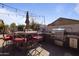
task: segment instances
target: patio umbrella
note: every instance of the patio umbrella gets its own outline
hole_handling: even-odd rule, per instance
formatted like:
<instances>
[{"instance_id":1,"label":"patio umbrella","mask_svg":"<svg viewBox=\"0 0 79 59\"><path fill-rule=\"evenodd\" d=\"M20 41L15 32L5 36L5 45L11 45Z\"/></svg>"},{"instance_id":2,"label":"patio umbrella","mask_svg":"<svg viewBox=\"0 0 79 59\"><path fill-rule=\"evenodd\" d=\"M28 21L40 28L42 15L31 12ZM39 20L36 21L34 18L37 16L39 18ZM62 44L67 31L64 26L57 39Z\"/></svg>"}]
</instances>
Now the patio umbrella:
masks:
<instances>
[{"instance_id":1,"label":"patio umbrella","mask_svg":"<svg viewBox=\"0 0 79 59\"><path fill-rule=\"evenodd\" d=\"M30 23L29 18L29 12L27 10L26 16L26 20L25 21L26 25L25 29L27 29L28 31L29 27L29 21Z\"/></svg>"}]
</instances>

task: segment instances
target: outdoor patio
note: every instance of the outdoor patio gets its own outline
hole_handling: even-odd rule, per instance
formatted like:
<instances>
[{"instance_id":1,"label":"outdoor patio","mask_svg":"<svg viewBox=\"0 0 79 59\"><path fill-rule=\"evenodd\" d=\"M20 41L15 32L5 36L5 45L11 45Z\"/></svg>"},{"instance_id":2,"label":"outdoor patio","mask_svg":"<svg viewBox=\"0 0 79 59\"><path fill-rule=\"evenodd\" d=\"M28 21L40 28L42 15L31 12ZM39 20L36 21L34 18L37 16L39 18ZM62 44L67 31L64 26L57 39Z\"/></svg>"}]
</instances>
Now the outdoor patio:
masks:
<instances>
[{"instance_id":1,"label":"outdoor patio","mask_svg":"<svg viewBox=\"0 0 79 59\"><path fill-rule=\"evenodd\" d=\"M0 11L7 10L5 11L10 11L12 8L13 13L14 12L13 14L4 12L2 16L5 16L5 14L7 15L6 17L2 17L0 20L0 56L79 56L79 36L78 38L79 34L76 32L79 32L79 29L76 28L78 28L79 22L78 20L76 20L65 18L60 17L54 22L47 25L46 20L46 18L48 23L48 21L47 16L43 16L42 14L40 15L36 15L32 13L30 12L32 11L27 10L26 12L17 8L12 7L8 6L5 4L1 3L1 8L4 8ZM9 20L13 22L9 23L8 22ZM74 24L78 24L78 25L73 26ZM4 21L7 20L7 17L8 17L8 21ZM22 15L22 19L20 18ZM42 13L44 14L43 11ZM14 19L11 18L13 17ZM14 13L14 17L13 15ZM20 19L20 23L19 21ZM8 9L5 9L6 8Z\"/></svg>"}]
</instances>

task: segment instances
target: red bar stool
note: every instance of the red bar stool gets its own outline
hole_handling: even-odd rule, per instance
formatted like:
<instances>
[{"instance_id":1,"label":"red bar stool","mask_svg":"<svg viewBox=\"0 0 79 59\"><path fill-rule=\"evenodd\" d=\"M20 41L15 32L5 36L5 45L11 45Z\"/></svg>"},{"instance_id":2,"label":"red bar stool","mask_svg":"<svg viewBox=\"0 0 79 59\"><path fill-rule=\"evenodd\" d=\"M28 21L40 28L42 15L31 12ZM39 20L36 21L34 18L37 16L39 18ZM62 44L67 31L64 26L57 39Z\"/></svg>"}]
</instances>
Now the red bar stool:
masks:
<instances>
[{"instance_id":1,"label":"red bar stool","mask_svg":"<svg viewBox=\"0 0 79 59\"><path fill-rule=\"evenodd\" d=\"M27 43L27 49L30 50L31 49L33 44L34 44L34 40L31 34L27 35L27 40L26 45Z\"/></svg>"},{"instance_id":2,"label":"red bar stool","mask_svg":"<svg viewBox=\"0 0 79 59\"><path fill-rule=\"evenodd\" d=\"M4 41L2 45L2 52L4 52L4 49L8 47L9 43L9 41L12 41L13 37L14 36L9 35L5 35L3 39Z\"/></svg>"},{"instance_id":3,"label":"red bar stool","mask_svg":"<svg viewBox=\"0 0 79 59\"><path fill-rule=\"evenodd\" d=\"M13 37L14 36L9 35L5 35L3 39L4 40L3 45L4 46L5 42L7 46L9 40L12 41Z\"/></svg>"},{"instance_id":4,"label":"red bar stool","mask_svg":"<svg viewBox=\"0 0 79 59\"><path fill-rule=\"evenodd\" d=\"M27 40L27 38L14 38L13 43L14 47L19 47L17 48L23 49Z\"/></svg>"}]
</instances>

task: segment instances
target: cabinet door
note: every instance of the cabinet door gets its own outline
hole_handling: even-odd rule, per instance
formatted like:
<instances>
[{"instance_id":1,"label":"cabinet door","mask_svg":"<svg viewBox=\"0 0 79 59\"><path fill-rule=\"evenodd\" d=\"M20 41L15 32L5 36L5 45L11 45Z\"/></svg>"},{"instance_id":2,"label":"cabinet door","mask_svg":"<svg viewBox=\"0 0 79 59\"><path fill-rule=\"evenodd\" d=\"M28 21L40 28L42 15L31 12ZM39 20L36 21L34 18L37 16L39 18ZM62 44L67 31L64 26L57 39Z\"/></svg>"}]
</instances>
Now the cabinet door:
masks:
<instances>
[{"instance_id":1,"label":"cabinet door","mask_svg":"<svg viewBox=\"0 0 79 59\"><path fill-rule=\"evenodd\" d=\"M69 43L70 47L73 48L77 48L77 39L73 38L70 38Z\"/></svg>"},{"instance_id":2,"label":"cabinet door","mask_svg":"<svg viewBox=\"0 0 79 59\"><path fill-rule=\"evenodd\" d=\"M56 45L63 46L63 41L56 40L54 41Z\"/></svg>"}]
</instances>

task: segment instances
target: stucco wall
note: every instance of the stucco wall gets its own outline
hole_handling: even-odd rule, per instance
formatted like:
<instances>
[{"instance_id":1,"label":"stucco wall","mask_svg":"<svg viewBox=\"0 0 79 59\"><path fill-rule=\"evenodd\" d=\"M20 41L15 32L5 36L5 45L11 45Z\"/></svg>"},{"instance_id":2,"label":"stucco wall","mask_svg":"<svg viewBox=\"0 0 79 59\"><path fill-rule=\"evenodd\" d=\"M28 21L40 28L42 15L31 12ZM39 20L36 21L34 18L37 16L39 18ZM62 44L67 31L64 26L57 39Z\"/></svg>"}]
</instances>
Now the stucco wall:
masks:
<instances>
[{"instance_id":1,"label":"stucco wall","mask_svg":"<svg viewBox=\"0 0 79 59\"><path fill-rule=\"evenodd\" d=\"M59 28L65 28L67 32L79 32L79 24L75 24L71 25L67 25L55 26L49 26L48 29ZM52 28L49 28L50 27Z\"/></svg>"}]
</instances>

